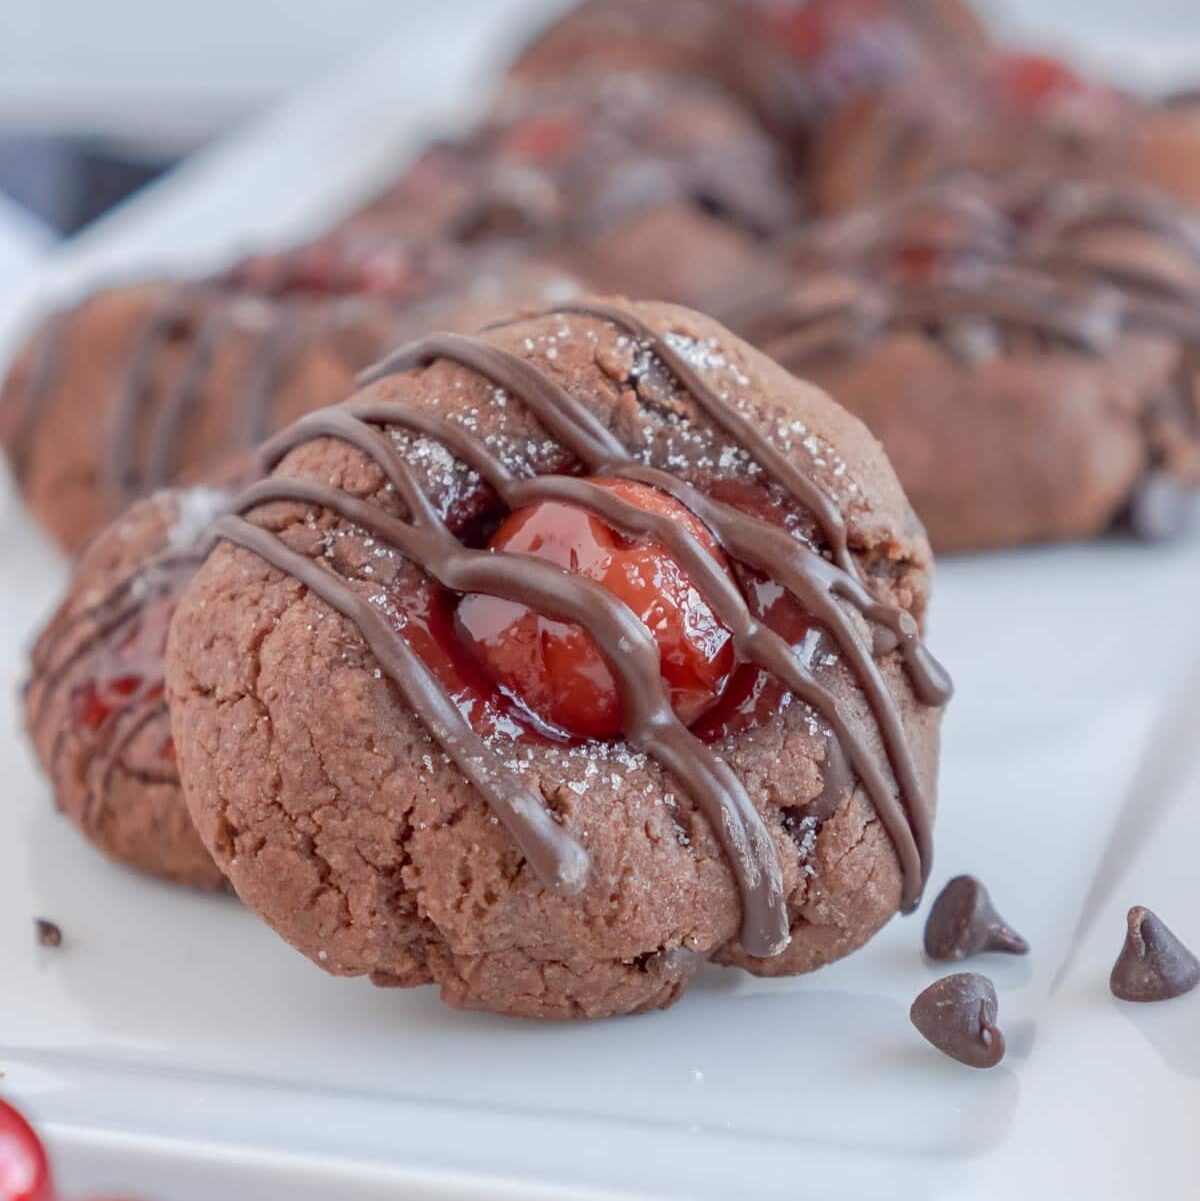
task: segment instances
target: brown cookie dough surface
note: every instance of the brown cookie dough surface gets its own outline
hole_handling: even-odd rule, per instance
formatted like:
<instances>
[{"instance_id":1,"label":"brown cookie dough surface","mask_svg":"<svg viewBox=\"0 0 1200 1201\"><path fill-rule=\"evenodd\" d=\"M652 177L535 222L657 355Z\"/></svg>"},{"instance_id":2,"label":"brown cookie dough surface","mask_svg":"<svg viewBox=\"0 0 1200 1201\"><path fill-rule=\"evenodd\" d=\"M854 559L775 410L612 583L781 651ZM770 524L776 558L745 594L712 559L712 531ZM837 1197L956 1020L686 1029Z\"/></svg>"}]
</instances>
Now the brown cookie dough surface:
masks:
<instances>
[{"instance_id":1,"label":"brown cookie dough surface","mask_svg":"<svg viewBox=\"0 0 1200 1201\"><path fill-rule=\"evenodd\" d=\"M426 575L383 536L317 502L252 506L248 524L222 528L266 532L268 549L297 556L285 573L242 545L219 545L186 592L171 629L167 684L188 803L202 838L245 902L325 970L404 986L436 982L449 1003L531 1017L599 1017L667 1005L681 994L695 965L710 958L768 975L812 970L860 946L896 912L907 884L885 825L821 718L771 679L732 699L706 744L735 775L765 833L791 943L772 958L748 954L739 935L746 913L721 833L657 757L625 740L565 742L527 736L500 721L462 762L482 763L528 790L524 813L549 809L555 831L586 854L587 872L559 874L565 893L534 869L495 807L462 773L454 746L431 736L429 705L416 713L362 631L296 575L365 602L390 627L427 646L432 620ZM875 439L824 394L792 378L708 319L678 308L621 302L616 309L668 345L830 502L849 539L844 554L876 597L921 620L929 584L929 548ZM762 467L719 426L648 342L596 311L565 310L498 326L470 343L565 391L598 423L594 430L711 495L724 489L775 505L792 538L822 546L821 519L766 487ZM395 405L476 438L519 479L580 468L528 405L530 382L513 391L456 361L435 360L382 378L356 398L355 405ZM881 728L839 646L874 663L921 787L932 798L940 708L918 700L895 639L878 642L857 609L836 620L849 642L813 630L804 645L817 680L840 704L858 745L882 755ZM386 434L450 531L473 546L495 525L498 497L439 442L385 424ZM407 510L373 461L343 440L302 438L265 487L319 487L401 521ZM742 590L756 596L755 573L738 570Z\"/></svg>"},{"instance_id":2,"label":"brown cookie dough surface","mask_svg":"<svg viewBox=\"0 0 1200 1201\"><path fill-rule=\"evenodd\" d=\"M25 699L26 726L61 812L100 850L117 862L174 882L206 888L225 887L224 877L198 839L182 797L163 683L163 659L169 622L180 593L200 563L200 540L228 497L207 487L172 493L160 493L139 503L95 541L75 568L68 594L35 644Z\"/></svg>"}]
</instances>

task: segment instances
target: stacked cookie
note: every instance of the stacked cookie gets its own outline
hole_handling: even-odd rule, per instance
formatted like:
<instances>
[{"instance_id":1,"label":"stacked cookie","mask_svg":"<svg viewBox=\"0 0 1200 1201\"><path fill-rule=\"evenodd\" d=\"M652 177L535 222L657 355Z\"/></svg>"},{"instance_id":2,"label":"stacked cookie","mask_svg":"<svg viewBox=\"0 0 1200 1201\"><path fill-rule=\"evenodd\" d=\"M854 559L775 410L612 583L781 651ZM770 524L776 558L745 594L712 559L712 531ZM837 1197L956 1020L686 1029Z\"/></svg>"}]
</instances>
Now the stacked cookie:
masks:
<instances>
[{"instance_id":1,"label":"stacked cookie","mask_svg":"<svg viewBox=\"0 0 1200 1201\"><path fill-rule=\"evenodd\" d=\"M919 898L930 860L939 719L950 685L920 641L931 549L964 550L1094 535L1121 524L1158 537L1186 526L1200 471L1194 316L1200 247L1188 206L1200 142L1190 104L1146 106L1046 61L997 51L961 0L586 0L522 52L478 126L427 151L321 239L248 257L212 277L109 288L45 320L16 360L0 396L0 435L32 513L78 561L70 592L36 646L26 706L30 734L64 812L112 858L183 884L235 887L244 902L325 970L405 986L437 981L451 1003L531 1016L601 1016L669 1004L706 959L769 975L808 971L850 952Z\"/></svg>"}]
</instances>

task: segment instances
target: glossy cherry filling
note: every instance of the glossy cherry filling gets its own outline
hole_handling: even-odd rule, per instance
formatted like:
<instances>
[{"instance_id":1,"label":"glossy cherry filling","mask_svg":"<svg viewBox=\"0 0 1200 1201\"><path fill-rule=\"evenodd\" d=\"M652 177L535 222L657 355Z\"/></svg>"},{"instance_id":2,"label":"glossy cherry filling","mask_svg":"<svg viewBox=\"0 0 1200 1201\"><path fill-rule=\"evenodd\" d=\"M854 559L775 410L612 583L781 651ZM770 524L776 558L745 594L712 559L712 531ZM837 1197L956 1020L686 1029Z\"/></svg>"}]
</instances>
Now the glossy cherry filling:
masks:
<instances>
[{"instance_id":1,"label":"glossy cherry filling","mask_svg":"<svg viewBox=\"0 0 1200 1201\"><path fill-rule=\"evenodd\" d=\"M812 0L801 2L767 6L766 24L778 43L798 62L811 65L840 52L847 46L880 27L893 24L891 6L884 0Z\"/></svg>"},{"instance_id":2,"label":"glossy cherry filling","mask_svg":"<svg viewBox=\"0 0 1200 1201\"><path fill-rule=\"evenodd\" d=\"M54 1201L54 1191L48 1159L41 1143L34 1131L20 1113L7 1103L0 1101L0 1201Z\"/></svg>"},{"instance_id":3,"label":"glossy cherry filling","mask_svg":"<svg viewBox=\"0 0 1200 1201\"><path fill-rule=\"evenodd\" d=\"M91 677L73 690L70 701L70 712L74 722L90 731L100 730L118 714L137 705L154 703L164 696L164 661L168 632L181 586L171 581L148 599L116 645L104 648L94 657ZM160 751L161 758L174 760L174 745L168 737Z\"/></svg>"},{"instance_id":4,"label":"glossy cherry filling","mask_svg":"<svg viewBox=\"0 0 1200 1201\"><path fill-rule=\"evenodd\" d=\"M500 154L507 159L532 165L548 164L560 159L573 150L579 142L582 130L579 122L571 117L546 115L528 118L515 124L503 133L500 140Z\"/></svg>"},{"instance_id":5,"label":"glossy cherry filling","mask_svg":"<svg viewBox=\"0 0 1200 1201\"><path fill-rule=\"evenodd\" d=\"M493 550L531 556L595 581L632 610L658 643L662 673L675 713L691 726L716 704L736 665L731 632L715 615L678 562L662 543L625 536L597 516L568 504L547 501L511 514L488 542ZM496 685L547 727L573 738L605 739L620 735L623 725L622 705L613 675L590 634L575 625L546 617L519 603L480 595L468 595L458 604L457 621L461 637ZM592 482L644 510L665 517L687 529L729 570L707 529L682 505L658 490L625 481L597 479Z\"/></svg>"},{"instance_id":6,"label":"glossy cherry filling","mask_svg":"<svg viewBox=\"0 0 1200 1201\"><path fill-rule=\"evenodd\" d=\"M48 1157L41 1141L27 1121L12 1105L0 1100L0 1201L61 1201L55 1189ZM119 1201L110 1197L104 1201Z\"/></svg>"},{"instance_id":7,"label":"glossy cherry filling","mask_svg":"<svg viewBox=\"0 0 1200 1201\"><path fill-rule=\"evenodd\" d=\"M1009 53L998 56L994 77L1001 99L1019 113L1027 117L1037 117L1062 100L1084 97L1116 96L1115 92L1080 75L1064 62L1051 56L1028 53Z\"/></svg>"}]
</instances>

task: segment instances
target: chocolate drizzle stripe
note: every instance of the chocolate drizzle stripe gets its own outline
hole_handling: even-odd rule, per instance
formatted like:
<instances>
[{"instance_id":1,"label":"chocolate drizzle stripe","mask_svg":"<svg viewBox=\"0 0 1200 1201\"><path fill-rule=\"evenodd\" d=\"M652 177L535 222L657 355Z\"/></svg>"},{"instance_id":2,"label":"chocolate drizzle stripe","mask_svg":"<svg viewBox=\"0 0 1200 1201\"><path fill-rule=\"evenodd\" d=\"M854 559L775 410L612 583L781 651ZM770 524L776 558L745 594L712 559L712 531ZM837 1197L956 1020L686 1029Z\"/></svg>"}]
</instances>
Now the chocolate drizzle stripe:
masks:
<instances>
[{"instance_id":1,"label":"chocolate drizzle stripe","mask_svg":"<svg viewBox=\"0 0 1200 1201\"><path fill-rule=\"evenodd\" d=\"M131 717L133 709L123 711L114 723L113 737L105 755L99 766L99 773L96 786L88 791L88 808L82 824L89 827L94 809L107 793L114 772L121 756L141 732L157 720L169 718L167 700L160 698L147 709Z\"/></svg>"},{"instance_id":2,"label":"chocolate drizzle stripe","mask_svg":"<svg viewBox=\"0 0 1200 1201\"><path fill-rule=\"evenodd\" d=\"M894 321L907 324L946 321L967 316L978 316L1012 328L1024 328L1096 354L1109 348L1118 335L1123 315L1122 299L1117 292L1106 289L1089 290L1086 295L1039 280L1022 281L1019 276L996 275L994 287L982 288L949 284L925 285L903 289L894 300Z\"/></svg>"},{"instance_id":3,"label":"chocolate drizzle stripe","mask_svg":"<svg viewBox=\"0 0 1200 1201\"><path fill-rule=\"evenodd\" d=\"M152 371L176 324L186 316L188 302L193 293L191 287L174 287L143 324L119 387L115 404L104 475L110 493L123 501L129 501L138 494L137 448L144 403L152 388Z\"/></svg>"},{"instance_id":4,"label":"chocolate drizzle stripe","mask_svg":"<svg viewBox=\"0 0 1200 1201\"><path fill-rule=\"evenodd\" d=\"M1089 227L1110 225L1114 223L1135 226L1169 240L1182 251L1200 260L1200 224L1177 202L1167 196L1147 189L1091 183L1065 187L1054 193L1031 231L1031 240L1036 250L1051 251L1064 239Z\"/></svg>"},{"instance_id":5,"label":"chocolate drizzle stripe","mask_svg":"<svg viewBox=\"0 0 1200 1201\"><path fill-rule=\"evenodd\" d=\"M896 242L936 249L965 242L987 255L1008 256L1018 235L1018 225L1003 211L970 186L953 180L911 189L897 199L863 210L813 223L776 239L775 246L802 261L808 256L819 261L856 261ZM947 230L944 223L948 217L954 224ZM922 229L920 223L925 217L930 223Z\"/></svg>"},{"instance_id":6,"label":"chocolate drizzle stripe","mask_svg":"<svg viewBox=\"0 0 1200 1201\"><path fill-rule=\"evenodd\" d=\"M800 331L810 334L818 349L822 348L819 340L841 340L851 344L865 337L883 322L887 309L882 294L855 287L852 294L813 303L800 288L783 288L737 304L721 315L722 322L756 346L785 336L798 337Z\"/></svg>"},{"instance_id":7,"label":"chocolate drizzle stripe","mask_svg":"<svg viewBox=\"0 0 1200 1201\"><path fill-rule=\"evenodd\" d=\"M776 340L785 340L783 356L790 367L798 367L813 357L836 350L849 350L885 330L951 324L977 318L1014 330L1027 330L1084 353L1099 354L1108 351L1128 324L1130 302L1113 288L1076 289L1025 274L996 272L988 278L988 286L942 281L875 291L873 305L868 296L846 305L844 321L828 320L829 314L785 293L728 316L731 326L749 340L776 353Z\"/></svg>"},{"instance_id":8,"label":"chocolate drizzle stripe","mask_svg":"<svg viewBox=\"0 0 1200 1201\"><path fill-rule=\"evenodd\" d=\"M78 309L68 309L55 314L47 320L37 337L24 387L22 401L13 435L11 456L18 486L25 485L31 465L32 446L45 404L61 365L63 345Z\"/></svg>"},{"instance_id":9,"label":"chocolate drizzle stripe","mask_svg":"<svg viewBox=\"0 0 1200 1201\"><path fill-rule=\"evenodd\" d=\"M744 900L743 942L751 955L775 955L787 945L789 924L778 856L770 834L734 772L679 722L662 679L659 652L654 638L633 612L598 583L527 556L473 550L461 545L445 530L423 530L388 516L378 508L328 485L276 478L252 486L236 503L241 512L272 501L299 501L318 505L363 528L424 569L442 586L455 592L488 595L528 605L542 614L583 627L595 640L613 674L622 703L625 734L630 744L652 756L676 777L709 818L728 856ZM502 768L496 755L480 741L485 767L480 785L484 797L494 798L490 778ZM502 819L524 852L534 840L535 831L501 812ZM408 681L384 667L403 693ZM345 583L338 583L346 599L357 596Z\"/></svg>"},{"instance_id":10,"label":"chocolate drizzle stripe","mask_svg":"<svg viewBox=\"0 0 1200 1201\"><path fill-rule=\"evenodd\" d=\"M275 569L292 577L357 627L382 669L466 778L486 797L541 881L550 889L565 896L578 895L586 885L589 866L587 853L553 818L540 801L498 759L472 729L425 664L373 606L344 581L305 556L290 549L278 537L238 516L226 515L215 524L214 535L252 552ZM288 481L286 494L275 499L304 499L299 481ZM325 497L343 503L349 499L332 488L311 503L323 504ZM374 512L372 518L386 515Z\"/></svg>"},{"instance_id":11,"label":"chocolate drizzle stripe","mask_svg":"<svg viewBox=\"0 0 1200 1201\"><path fill-rule=\"evenodd\" d=\"M269 411L271 400L282 386L293 363L301 357L308 339L315 335L315 321L302 319L302 310L282 301L270 327L260 341L259 350L247 370L238 442L243 447L255 447L267 437L270 429Z\"/></svg>"},{"instance_id":12,"label":"chocolate drizzle stripe","mask_svg":"<svg viewBox=\"0 0 1200 1201\"><path fill-rule=\"evenodd\" d=\"M334 438L350 444L375 461L408 509L410 518L417 527L427 530L444 530L440 515L417 481L410 467L386 437L344 409L333 408L306 415L260 448L260 459L267 470L273 467L292 449L320 437Z\"/></svg>"},{"instance_id":13,"label":"chocolate drizzle stripe","mask_svg":"<svg viewBox=\"0 0 1200 1201\"><path fill-rule=\"evenodd\" d=\"M219 347L233 325L224 309L217 309L205 319L196 337L194 347L182 373L164 400L150 430L148 449L138 487L138 492L151 491L163 487L173 478L175 452L185 420L200 397L214 365Z\"/></svg>"},{"instance_id":14,"label":"chocolate drizzle stripe","mask_svg":"<svg viewBox=\"0 0 1200 1201\"><path fill-rule=\"evenodd\" d=\"M305 344L332 323L333 306L309 306L282 300L263 307L269 318L263 330L239 319L236 296L205 282L184 281L170 286L135 327L130 351L114 391L100 471L101 487L121 506L174 481L178 474L177 458L185 440L188 416L204 398L204 392L223 348L238 335L251 341L237 386L238 395L233 425L224 439L232 447L252 447L260 442L271 426L270 405ZM53 391L65 340L82 305L48 316L35 338L21 406L16 419L11 452L18 483L25 483L35 435ZM156 377L179 323L187 323L181 354L168 381Z\"/></svg>"},{"instance_id":15,"label":"chocolate drizzle stripe","mask_svg":"<svg viewBox=\"0 0 1200 1201\"><path fill-rule=\"evenodd\" d=\"M594 472L611 460L621 460L627 457L627 450L599 419L547 376L521 358L480 340L457 334L435 334L421 341L399 349L382 362L362 373L357 382L365 386L391 375L446 359L465 367L521 398L556 439L568 447Z\"/></svg>"}]
</instances>

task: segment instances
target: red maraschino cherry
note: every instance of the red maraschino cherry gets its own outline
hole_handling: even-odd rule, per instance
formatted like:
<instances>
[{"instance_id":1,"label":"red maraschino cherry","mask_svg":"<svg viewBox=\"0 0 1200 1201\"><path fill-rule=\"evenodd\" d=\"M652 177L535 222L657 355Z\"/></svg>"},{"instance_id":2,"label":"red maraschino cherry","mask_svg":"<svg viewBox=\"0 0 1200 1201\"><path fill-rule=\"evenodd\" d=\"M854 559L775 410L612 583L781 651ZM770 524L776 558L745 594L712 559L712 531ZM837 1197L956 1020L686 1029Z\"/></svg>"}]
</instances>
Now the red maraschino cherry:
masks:
<instances>
[{"instance_id":1,"label":"red maraschino cherry","mask_svg":"<svg viewBox=\"0 0 1200 1201\"><path fill-rule=\"evenodd\" d=\"M735 666L731 633L707 605L677 561L661 543L624 537L601 519L572 505L549 501L517 511L504 521L490 542L491 549L536 557L598 582L633 611L658 642L662 671L676 715L690 726L715 704ZM622 708L614 678L591 636L577 626L545 617L520 604L474 594L464 597L458 608L458 626L477 657L501 689L547 725L574 737L603 739L617 736L622 730ZM682 504L653 488L624 481L597 479L592 482L647 511L659 514L686 528L725 564L709 532Z\"/></svg>"},{"instance_id":2,"label":"red maraschino cherry","mask_svg":"<svg viewBox=\"0 0 1200 1201\"><path fill-rule=\"evenodd\" d=\"M54 1187L48 1157L39 1137L26 1120L14 1107L0 1099L0 1201L61 1201ZM128 1201L124 1198L108 1196L91 1198L90 1201Z\"/></svg>"},{"instance_id":3,"label":"red maraschino cherry","mask_svg":"<svg viewBox=\"0 0 1200 1201\"><path fill-rule=\"evenodd\" d=\"M0 1201L54 1201L54 1191L48 1159L40 1140L23 1116L9 1104L0 1100Z\"/></svg>"},{"instance_id":4,"label":"red maraschino cherry","mask_svg":"<svg viewBox=\"0 0 1200 1201\"><path fill-rule=\"evenodd\" d=\"M1092 85L1065 63L1051 56L1031 53L1010 53L999 56L996 77L1004 97L1020 113L1031 116L1036 115L1055 102L1067 97L1085 94L1094 89Z\"/></svg>"}]
</instances>

